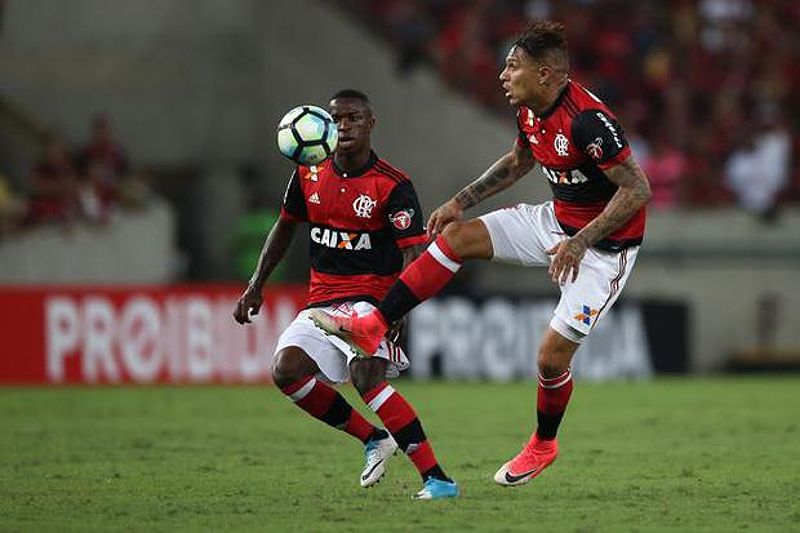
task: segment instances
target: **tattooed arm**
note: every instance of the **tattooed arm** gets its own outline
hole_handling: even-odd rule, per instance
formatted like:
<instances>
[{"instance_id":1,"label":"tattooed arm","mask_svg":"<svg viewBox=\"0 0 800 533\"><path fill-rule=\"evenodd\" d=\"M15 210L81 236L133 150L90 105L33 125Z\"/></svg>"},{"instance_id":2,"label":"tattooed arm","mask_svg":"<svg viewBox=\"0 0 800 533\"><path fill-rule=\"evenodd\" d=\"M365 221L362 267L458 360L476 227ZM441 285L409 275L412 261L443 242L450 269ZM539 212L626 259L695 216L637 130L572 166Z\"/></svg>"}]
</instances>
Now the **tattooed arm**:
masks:
<instances>
[{"instance_id":1,"label":"tattooed arm","mask_svg":"<svg viewBox=\"0 0 800 533\"><path fill-rule=\"evenodd\" d=\"M460 219L464 210L471 208L488 198L509 187L534 168L536 161L528 147L521 147L515 143L513 150L500 158L478 178L461 190L452 198L433 212L427 226L429 236L435 236L450 222Z\"/></svg>"},{"instance_id":2,"label":"tattooed arm","mask_svg":"<svg viewBox=\"0 0 800 533\"><path fill-rule=\"evenodd\" d=\"M520 147L515 143L514 149L502 157L496 162L479 177L456 194L453 199L463 211L469 208L507 188L524 176L535 166L535 160L530 150L526 147Z\"/></svg>"},{"instance_id":3,"label":"tattooed arm","mask_svg":"<svg viewBox=\"0 0 800 533\"><path fill-rule=\"evenodd\" d=\"M606 171L606 176L617 185L618 189L605 208L597 217L574 236L563 241L547 252L554 256L549 271L554 282L563 284L572 276L572 282L577 279L579 264L587 249L620 228L629 220L645 205L652 195L648 179L632 154L622 163Z\"/></svg>"},{"instance_id":4,"label":"tattooed arm","mask_svg":"<svg viewBox=\"0 0 800 533\"><path fill-rule=\"evenodd\" d=\"M630 156L624 162L604 172L610 180L617 185L618 189L605 208L596 218L579 232L575 237L580 238L588 247L593 245L620 228L638 212L648 201L652 195L648 179L634 157Z\"/></svg>"}]
</instances>

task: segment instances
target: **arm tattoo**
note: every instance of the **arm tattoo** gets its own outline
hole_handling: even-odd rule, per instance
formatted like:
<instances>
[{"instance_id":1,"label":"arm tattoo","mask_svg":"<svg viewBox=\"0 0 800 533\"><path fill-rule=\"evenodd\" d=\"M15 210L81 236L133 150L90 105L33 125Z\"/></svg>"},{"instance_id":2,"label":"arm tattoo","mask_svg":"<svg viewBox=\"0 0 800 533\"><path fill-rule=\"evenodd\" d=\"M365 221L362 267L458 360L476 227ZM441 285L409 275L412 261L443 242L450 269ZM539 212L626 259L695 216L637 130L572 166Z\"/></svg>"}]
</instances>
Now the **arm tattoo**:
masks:
<instances>
[{"instance_id":1,"label":"arm tattoo","mask_svg":"<svg viewBox=\"0 0 800 533\"><path fill-rule=\"evenodd\" d=\"M517 181L533 168L535 161L528 148L522 149L515 146L513 151L503 156L497 161L479 177L455 195L454 199L462 209L467 209L507 188Z\"/></svg>"},{"instance_id":2,"label":"arm tattoo","mask_svg":"<svg viewBox=\"0 0 800 533\"><path fill-rule=\"evenodd\" d=\"M645 205L652 195L648 179L632 155L631 156L621 164L607 171L606 174L611 181L618 185L618 189L601 213L590 223L579 232L576 236L584 240L587 246L592 246L621 227L629 220Z\"/></svg>"}]
</instances>

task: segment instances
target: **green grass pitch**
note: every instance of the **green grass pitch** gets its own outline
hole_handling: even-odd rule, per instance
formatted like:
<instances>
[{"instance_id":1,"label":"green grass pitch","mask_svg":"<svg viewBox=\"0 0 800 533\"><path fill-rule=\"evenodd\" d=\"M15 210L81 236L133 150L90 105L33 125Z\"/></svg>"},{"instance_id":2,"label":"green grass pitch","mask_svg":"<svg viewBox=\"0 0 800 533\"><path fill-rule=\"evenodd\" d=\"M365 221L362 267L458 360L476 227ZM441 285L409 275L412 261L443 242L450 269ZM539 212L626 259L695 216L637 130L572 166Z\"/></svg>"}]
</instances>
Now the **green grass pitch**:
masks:
<instances>
[{"instance_id":1,"label":"green grass pitch","mask_svg":"<svg viewBox=\"0 0 800 533\"><path fill-rule=\"evenodd\" d=\"M444 469L461 484L463 496L453 501L413 502L409 497L421 484L410 462L400 454L390 463L386 478L375 488L366 490L357 485L363 458L361 444L302 413L272 387L97 388L0 389L0 531L219 530L320 531L645 531L670 529L688 531L800 531L800 377L668 380L640 383L577 384L561 433L561 458L528 486L510 489L495 486L490 479L498 466L516 453L532 428L535 387L532 383L491 384L395 382L396 387L415 404ZM356 406L363 407L349 386L343 389Z\"/></svg>"}]
</instances>

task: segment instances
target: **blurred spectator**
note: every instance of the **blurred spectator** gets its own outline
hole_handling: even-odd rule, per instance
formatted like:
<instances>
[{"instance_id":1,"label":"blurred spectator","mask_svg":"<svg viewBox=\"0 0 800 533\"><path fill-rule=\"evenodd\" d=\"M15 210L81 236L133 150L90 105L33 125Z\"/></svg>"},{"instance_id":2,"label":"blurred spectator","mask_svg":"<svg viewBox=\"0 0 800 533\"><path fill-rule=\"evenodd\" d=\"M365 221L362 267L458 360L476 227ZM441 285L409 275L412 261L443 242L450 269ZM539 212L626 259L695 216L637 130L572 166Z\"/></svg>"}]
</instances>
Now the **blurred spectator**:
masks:
<instances>
[{"instance_id":1,"label":"blurred spectator","mask_svg":"<svg viewBox=\"0 0 800 533\"><path fill-rule=\"evenodd\" d=\"M67 144L61 137L55 136L48 141L43 159L35 165L30 178L30 198L26 220L30 224L53 222L68 222L74 220L78 215L79 211L78 188L75 169Z\"/></svg>"},{"instance_id":2,"label":"blurred spectator","mask_svg":"<svg viewBox=\"0 0 800 533\"><path fill-rule=\"evenodd\" d=\"M654 140L651 150L641 159L642 166L649 178L653 195L650 204L657 209L668 210L679 206L682 195L682 179L685 171L686 163L685 156L673 145L669 141L665 133L661 133Z\"/></svg>"},{"instance_id":3,"label":"blurred spectator","mask_svg":"<svg viewBox=\"0 0 800 533\"><path fill-rule=\"evenodd\" d=\"M407 74L419 65L431 61L429 44L436 33L432 17L418 0L392 2L386 8L384 17L392 31L392 38L399 51L398 70L401 74Z\"/></svg>"},{"instance_id":4,"label":"blurred spectator","mask_svg":"<svg viewBox=\"0 0 800 533\"><path fill-rule=\"evenodd\" d=\"M117 192L118 187L115 183L113 188L109 186L107 166L100 160L94 159L88 159L83 162L84 166L79 174L78 185L78 195L82 216L86 219L93 222L107 222L111 216L111 212L116 202Z\"/></svg>"},{"instance_id":5,"label":"blurred spectator","mask_svg":"<svg viewBox=\"0 0 800 533\"><path fill-rule=\"evenodd\" d=\"M106 114L99 114L94 117L92 124L89 143L82 150L80 156L81 162L85 169L92 171L92 177L98 189L102 189L100 195L106 197L113 197L120 182L128 171L128 161L126 152L122 145L115 139L110 119Z\"/></svg>"},{"instance_id":6,"label":"blurred spectator","mask_svg":"<svg viewBox=\"0 0 800 533\"><path fill-rule=\"evenodd\" d=\"M776 216L778 195L789 184L790 172L790 158L791 140L788 132L774 114L765 119L764 127L761 131L747 134L740 147L732 153L726 165L725 170L727 184L735 194L739 205L757 214L768 222Z\"/></svg>"},{"instance_id":7,"label":"blurred spectator","mask_svg":"<svg viewBox=\"0 0 800 533\"><path fill-rule=\"evenodd\" d=\"M17 195L13 191L9 180L5 174L0 173L0 238L12 232L21 223L24 216L26 207L24 201Z\"/></svg>"},{"instance_id":8,"label":"blurred spectator","mask_svg":"<svg viewBox=\"0 0 800 533\"><path fill-rule=\"evenodd\" d=\"M128 171L128 161L125 149L115 139L110 118L104 114L97 114L92 121L89 143L79 153L80 172L78 178L78 197L82 215L88 220L96 222L107 222L118 202L120 188Z\"/></svg>"}]
</instances>

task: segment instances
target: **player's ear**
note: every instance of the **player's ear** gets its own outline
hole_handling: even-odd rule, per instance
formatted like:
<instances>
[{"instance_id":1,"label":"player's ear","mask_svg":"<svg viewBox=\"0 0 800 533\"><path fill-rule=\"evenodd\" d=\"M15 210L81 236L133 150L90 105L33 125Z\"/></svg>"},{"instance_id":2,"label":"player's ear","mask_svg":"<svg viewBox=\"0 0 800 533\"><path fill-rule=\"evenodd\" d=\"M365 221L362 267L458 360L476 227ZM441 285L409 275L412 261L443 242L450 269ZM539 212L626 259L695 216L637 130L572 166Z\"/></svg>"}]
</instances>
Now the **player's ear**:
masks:
<instances>
[{"instance_id":1,"label":"player's ear","mask_svg":"<svg viewBox=\"0 0 800 533\"><path fill-rule=\"evenodd\" d=\"M539 84L542 85L547 84L552 73L552 69L548 66L544 65L540 65L537 70L539 77Z\"/></svg>"}]
</instances>

